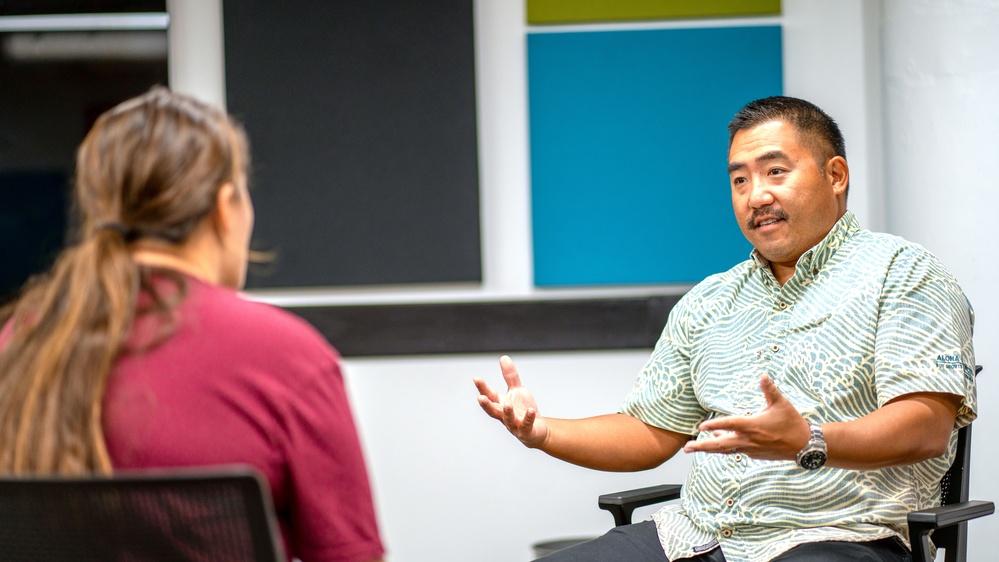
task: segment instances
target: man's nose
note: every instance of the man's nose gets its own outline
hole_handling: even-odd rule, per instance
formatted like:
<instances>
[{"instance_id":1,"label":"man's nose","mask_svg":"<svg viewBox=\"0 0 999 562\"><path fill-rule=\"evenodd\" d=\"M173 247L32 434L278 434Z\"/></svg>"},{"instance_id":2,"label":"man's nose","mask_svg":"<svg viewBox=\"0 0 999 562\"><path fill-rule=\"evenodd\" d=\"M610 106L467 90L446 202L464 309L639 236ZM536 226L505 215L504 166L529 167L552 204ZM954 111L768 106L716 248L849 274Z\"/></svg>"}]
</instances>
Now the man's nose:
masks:
<instances>
[{"instance_id":1,"label":"man's nose","mask_svg":"<svg viewBox=\"0 0 999 562\"><path fill-rule=\"evenodd\" d=\"M749 201L751 208L761 208L773 204L774 200L770 187L766 182L759 178L752 178Z\"/></svg>"}]
</instances>

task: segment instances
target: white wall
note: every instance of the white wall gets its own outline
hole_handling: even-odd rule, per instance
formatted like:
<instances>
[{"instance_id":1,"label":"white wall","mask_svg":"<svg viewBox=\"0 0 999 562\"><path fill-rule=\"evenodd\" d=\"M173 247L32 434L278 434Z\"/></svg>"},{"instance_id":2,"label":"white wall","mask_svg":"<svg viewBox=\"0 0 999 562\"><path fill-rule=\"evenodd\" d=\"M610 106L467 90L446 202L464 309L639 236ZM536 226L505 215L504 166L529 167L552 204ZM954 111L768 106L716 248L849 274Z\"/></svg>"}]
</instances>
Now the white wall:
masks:
<instances>
[{"instance_id":1,"label":"white wall","mask_svg":"<svg viewBox=\"0 0 999 562\"><path fill-rule=\"evenodd\" d=\"M367 451L386 538L394 560L514 561L531 559L530 544L547 539L601 534L612 526L611 515L595 507L598 494L667 482L682 482L690 463L684 458L646 474L600 473L565 464L520 446L499 424L484 415L476 402L473 375L499 379L497 357L463 356L444 358L353 359L346 362L350 388ZM646 358L645 351L624 351L611 353L517 354L516 360L523 377L538 397L543 412L556 417L578 417L616 410Z\"/></svg>"},{"instance_id":2,"label":"white wall","mask_svg":"<svg viewBox=\"0 0 999 562\"><path fill-rule=\"evenodd\" d=\"M838 122L845 137L851 177L848 205L863 226L873 230L884 230L883 177L882 155L880 61L878 31L879 0L783 0L785 94L809 100L824 110Z\"/></svg>"},{"instance_id":3,"label":"white wall","mask_svg":"<svg viewBox=\"0 0 999 562\"><path fill-rule=\"evenodd\" d=\"M999 303L986 284L995 278L996 221L985 215L985 178L999 131L995 109L997 40L986 31L998 23L994 0L883 0L783 0L785 93L813 100L836 118L845 132L852 175L850 205L865 226L901 234L926 245L952 267L978 311L978 361L999 371L999 359L989 344L995 340ZM495 356L468 355L345 360L347 380L371 470L383 533L393 561L505 561L529 559L532 542L551 538L599 534L611 526L610 516L596 508L597 494L661 482L681 481L689 465L684 457L646 474L603 474L567 465L522 448L478 408L470 378L483 375L498 384L500 378ZM452 288L348 290L323 294L266 295L272 302L367 302L557 297L567 293L536 290L531 283L525 22L523 0L475 0L484 273L482 288L456 290ZM535 353L514 355L526 383L536 392L545 415L580 416L615 410L647 357L645 350L596 353ZM220 68L196 59L221 48L221 30L189 33L186 21L218 18L220 0L170 0L172 86L219 103L225 101ZM983 411L976 427L973 496L999 500L999 485L988 478L996 452L989 442L999 417L988 409L997 391L986 370L979 390ZM999 530L999 515L972 524L972 561L990 560L988 538ZM684 288L660 287L615 293L666 293Z\"/></svg>"},{"instance_id":4,"label":"white wall","mask_svg":"<svg viewBox=\"0 0 999 562\"><path fill-rule=\"evenodd\" d=\"M999 1L993 0L885 0L883 16L884 84L887 229L922 244L940 257L960 281L976 312L976 362L985 366L979 381L980 415L973 432L971 497L999 502L999 483L992 472L999 458L994 438L999 428L999 351L999 298L995 287L999 272L999 225L988 199L996 196L994 170L999 140L999 39L994 31L999 24ZM994 538L999 532L999 515L969 524L969 561L995 560Z\"/></svg>"}]
</instances>

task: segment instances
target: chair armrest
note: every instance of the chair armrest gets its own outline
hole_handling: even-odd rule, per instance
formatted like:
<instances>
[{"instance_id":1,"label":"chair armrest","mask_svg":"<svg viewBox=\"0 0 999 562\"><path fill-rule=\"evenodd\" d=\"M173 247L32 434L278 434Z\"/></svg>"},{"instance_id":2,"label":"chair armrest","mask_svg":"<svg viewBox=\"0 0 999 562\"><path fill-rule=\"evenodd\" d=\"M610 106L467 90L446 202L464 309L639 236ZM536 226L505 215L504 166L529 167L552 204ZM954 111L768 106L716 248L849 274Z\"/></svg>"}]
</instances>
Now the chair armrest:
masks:
<instances>
[{"instance_id":1,"label":"chair armrest","mask_svg":"<svg viewBox=\"0 0 999 562\"><path fill-rule=\"evenodd\" d=\"M931 560L930 554L933 550L929 542L932 531L964 522L994 513L995 509L994 503L990 501L969 501L916 511L908 513L908 527L914 562L919 562L925 560Z\"/></svg>"},{"instance_id":2,"label":"chair armrest","mask_svg":"<svg viewBox=\"0 0 999 562\"><path fill-rule=\"evenodd\" d=\"M680 498L681 485L660 485L651 487L601 495L598 499L598 504L600 508L611 512L615 521L615 526L630 524L633 512L636 508L672 500Z\"/></svg>"}]
</instances>

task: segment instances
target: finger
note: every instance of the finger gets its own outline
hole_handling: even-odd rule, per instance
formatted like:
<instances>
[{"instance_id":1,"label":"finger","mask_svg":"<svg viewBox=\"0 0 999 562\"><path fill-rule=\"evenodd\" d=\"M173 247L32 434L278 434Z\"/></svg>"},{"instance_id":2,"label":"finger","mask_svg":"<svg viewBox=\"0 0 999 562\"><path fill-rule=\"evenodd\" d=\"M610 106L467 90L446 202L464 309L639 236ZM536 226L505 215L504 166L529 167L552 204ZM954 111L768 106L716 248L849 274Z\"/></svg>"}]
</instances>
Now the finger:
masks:
<instances>
[{"instance_id":1,"label":"finger","mask_svg":"<svg viewBox=\"0 0 999 562\"><path fill-rule=\"evenodd\" d=\"M477 400L481 408L484 410L486 414L495 419L503 421L503 410L496 402L492 401L485 396L480 395Z\"/></svg>"},{"instance_id":2,"label":"finger","mask_svg":"<svg viewBox=\"0 0 999 562\"><path fill-rule=\"evenodd\" d=\"M521 386L521 382L519 374L512 360L509 356L504 355L500 359L501 370L509 389L517 388Z\"/></svg>"},{"instance_id":3,"label":"finger","mask_svg":"<svg viewBox=\"0 0 999 562\"><path fill-rule=\"evenodd\" d=\"M493 402L499 402L499 396L482 378L473 378L473 382L481 395Z\"/></svg>"},{"instance_id":4,"label":"finger","mask_svg":"<svg viewBox=\"0 0 999 562\"><path fill-rule=\"evenodd\" d=\"M685 453L701 452L714 453L721 453L725 454L735 452L740 445L738 439L732 434L726 434L725 436L699 440L692 440L685 443L683 449Z\"/></svg>"},{"instance_id":5,"label":"finger","mask_svg":"<svg viewBox=\"0 0 999 562\"><path fill-rule=\"evenodd\" d=\"M525 418L518 419L514 407L510 404L504 404L502 408L502 418L509 431L519 436L523 433L525 433L530 430L530 424L526 424L527 414L525 414Z\"/></svg>"},{"instance_id":6,"label":"finger","mask_svg":"<svg viewBox=\"0 0 999 562\"><path fill-rule=\"evenodd\" d=\"M743 430L746 422L745 416L724 416L704 421L697 427L702 431L712 431L716 436L718 432L733 432Z\"/></svg>"},{"instance_id":7,"label":"finger","mask_svg":"<svg viewBox=\"0 0 999 562\"><path fill-rule=\"evenodd\" d=\"M536 419L537 415L537 411L533 408L529 408L525 414L523 421L524 427L528 428L532 427Z\"/></svg>"}]
</instances>

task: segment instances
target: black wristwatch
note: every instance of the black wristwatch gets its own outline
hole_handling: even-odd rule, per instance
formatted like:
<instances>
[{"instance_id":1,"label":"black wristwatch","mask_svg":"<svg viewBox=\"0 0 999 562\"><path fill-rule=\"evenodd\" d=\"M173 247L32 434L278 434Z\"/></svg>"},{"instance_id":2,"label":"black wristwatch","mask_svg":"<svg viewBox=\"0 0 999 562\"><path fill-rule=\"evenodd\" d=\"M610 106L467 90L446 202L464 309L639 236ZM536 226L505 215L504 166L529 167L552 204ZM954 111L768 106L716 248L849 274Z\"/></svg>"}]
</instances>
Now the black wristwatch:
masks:
<instances>
[{"instance_id":1,"label":"black wristwatch","mask_svg":"<svg viewBox=\"0 0 999 562\"><path fill-rule=\"evenodd\" d=\"M797 454L796 461L799 466L806 470L815 470L823 466L827 459L827 447L823 435L821 427L816 424L809 424L810 433L810 439L802 450Z\"/></svg>"}]
</instances>

